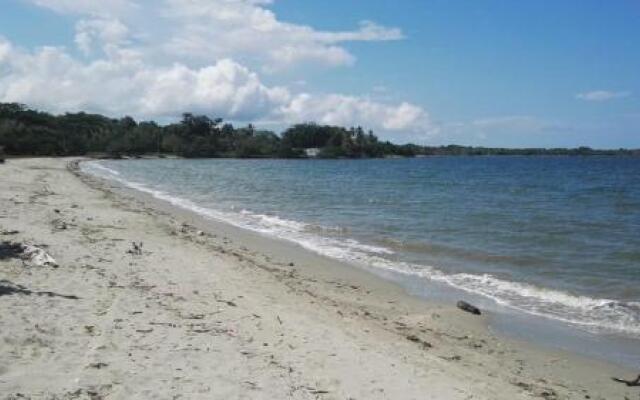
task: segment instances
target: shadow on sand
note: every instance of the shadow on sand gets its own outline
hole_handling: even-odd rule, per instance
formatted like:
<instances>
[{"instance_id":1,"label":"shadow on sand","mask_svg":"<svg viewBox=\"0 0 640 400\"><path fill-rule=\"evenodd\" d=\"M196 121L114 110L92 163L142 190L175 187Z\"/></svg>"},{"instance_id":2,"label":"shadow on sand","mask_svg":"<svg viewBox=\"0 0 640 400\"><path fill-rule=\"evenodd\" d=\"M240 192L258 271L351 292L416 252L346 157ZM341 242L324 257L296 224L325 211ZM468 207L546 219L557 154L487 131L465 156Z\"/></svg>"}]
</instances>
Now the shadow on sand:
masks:
<instances>
[{"instance_id":1,"label":"shadow on sand","mask_svg":"<svg viewBox=\"0 0 640 400\"><path fill-rule=\"evenodd\" d=\"M74 295L67 295L59 294L54 292L46 291L32 291L21 285L15 284L7 280L2 279L4 280L0 280L0 297L8 295L20 294L27 295L32 295L54 297L58 297L68 299L72 299L76 300L80 298Z\"/></svg>"}]
</instances>

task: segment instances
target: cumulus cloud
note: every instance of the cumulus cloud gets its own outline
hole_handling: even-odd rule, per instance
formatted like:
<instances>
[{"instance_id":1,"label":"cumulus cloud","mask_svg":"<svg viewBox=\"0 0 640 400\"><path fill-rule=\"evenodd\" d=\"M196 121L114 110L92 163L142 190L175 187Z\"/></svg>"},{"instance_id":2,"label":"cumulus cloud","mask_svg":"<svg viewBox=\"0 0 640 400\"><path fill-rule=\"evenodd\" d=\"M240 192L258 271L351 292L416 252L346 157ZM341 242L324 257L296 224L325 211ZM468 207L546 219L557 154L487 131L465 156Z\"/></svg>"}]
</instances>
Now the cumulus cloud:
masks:
<instances>
[{"instance_id":1,"label":"cumulus cloud","mask_svg":"<svg viewBox=\"0 0 640 400\"><path fill-rule=\"evenodd\" d=\"M584 101L601 102L611 100L618 98L622 98L630 96L630 92L626 91L614 91L600 90L591 91L577 94L576 98Z\"/></svg>"},{"instance_id":2,"label":"cumulus cloud","mask_svg":"<svg viewBox=\"0 0 640 400\"><path fill-rule=\"evenodd\" d=\"M321 95L292 93L289 88L265 85L257 73L230 59L222 59L208 66L190 67L184 64L156 65L148 62L143 55L133 50L115 47L101 58L89 61L76 59L62 47L44 47L34 51L20 49L5 40L0 40L0 82L0 101L22 102L56 112L84 110L114 115L131 115L141 118L176 117L185 110L240 121L268 120L289 123L316 121L329 124L356 125L387 131L419 132L429 129L428 114L419 107L405 102L400 104L383 104L363 97L335 94Z\"/></svg>"},{"instance_id":3,"label":"cumulus cloud","mask_svg":"<svg viewBox=\"0 0 640 400\"><path fill-rule=\"evenodd\" d=\"M0 38L0 65L1 65L7 60L10 55L12 51L12 47L10 43L6 40L1 37Z\"/></svg>"},{"instance_id":4,"label":"cumulus cloud","mask_svg":"<svg viewBox=\"0 0 640 400\"><path fill-rule=\"evenodd\" d=\"M398 105L389 105L369 100L365 98L335 94L319 96L314 96L307 94L300 94L292 99L288 104L281 108L282 115L288 122L311 121L316 121L323 124L348 125L356 122L362 125L371 125L390 131L413 131L423 129L429 129L431 125L427 114L422 108L405 102Z\"/></svg>"},{"instance_id":5,"label":"cumulus cloud","mask_svg":"<svg viewBox=\"0 0 640 400\"><path fill-rule=\"evenodd\" d=\"M175 114L176 110L191 110L202 113L224 115L231 118L245 120L260 118L288 100L290 96L287 89L275 87L268 87L261 83L257 75L246 68L228 59L223 59L214 65L198 69L193 69L177 64L167 69L145 71L141 74L139 85L144 94L139 101L140 110L143 114L152 115L163 114L168 115Z\"/></svg>"},{"instance_id":6,"label":"cumulus cloud","mask_svg":"<svg viewBox=\"0 0 640 400\"><path fill-rule=\"evenodd\" d=\"M268 87L262 84L256 74L229 59L223 59L212 65L195 69L177 63L169 66L159 67L146 64L136 54L125 51L114 52L107 58L85 63L73 58L61 48L45 47L33 53L15 50L1 64L9 71L0 78L0 100L22 102L35 105L58 112L70 110L88 110L115 115L130 114L142 117L153 117L174 116L186 110L231 118L248 119L261 116L286 101L289 95L285 89ZM8 47L6 42L0 44L0 48Z\"/></svg>"},{"instance_id":7,"label":"cumulus cloud","mask_svg":"<svg viewBox=\"0 0 640 400\"><path fill-rule=\"evenodd\" d=\"M305 63L339 66L353 64L356 58L341 44L352 41L381 41L402 39L403 35L399 29L385 27L366 20L355 29L342 31L321 31L305 25L282 22L268 7L270 0L121 0L25 0L57 12L75 16L75 44L83 57L62 46L48 46L26 50L0 37L0 101L21 102L54 112L86 110L115 116L130 115L140 118L173 118L186 111L205 114L241 122L262 121L279 124L313 121L330 124L359 125L379 131L416 133L430 130L429 116L421 107L406 102L390 103L355 95L299 93L300 85L285 87L266 84L251 65L260 65L264 70L273 71Z\"/></svg>"},{"instance_id":8,"label":"cumulus cloud","mask_svg":"<svg viewBox=\"0 0 640 400\"><path fill-rule=\"evenodd\" d=\"M267 64L266 70L276 70L307 62L319 63L330 66L352 65L355 61L355 57L339 44L351 41L379 41L398 40L403 38L402 32L397 28L387 28L370 21L363 21L358 29L349 31L319 31L307 26L280 21L272 11L263 7L264 2L236 0L168 0L166 9L163 13L164 17L171 20L175 28L162 49L168 53L197 58L232 54L243 57L252 58L258 57Z\"/></svg>"},{"instance_id":9,"label":"cumulus cloud","mask_svg":"<svg viewBox=\"0 0 640 400\"><path fill-rule=\"evenodd\" d=\"M81 51L87 55L91 54L96 44L101 44L106 52L112 48L126 44L129 33L129 29L120 20L113 18L95 18L93 19L84 19L79 21L76 25L75 43Z\"/></svg>"},{"instance_id":10,"label":"cumulus cloud","mask_svg":"<svg viewBox=\"0 0 640 400\"><path fill-rule=\"evenodd\" d=\"M178 57L204 63L227 57L249 61L263 66L265 71L276 71L307 63L332 67L353 65L357 59L342 44L346 42L363 41L384 41L399 40L404 37L400 28L389 28L370 21L362 21L357 29L341 31L321 31L306 25L289 23L279 20L273 11L267 8L271 1L259 0L160 0L156 1L140 0L25 0L58 12L81 16L89 20L77 26L76 42L82 51L87 52L93 42L93 38L104 32L122 34L122 26L115 26L115 22L124 23L143 40L145 51L153 53L153 57L163 57L167 59ZM154 21L153 27L149 21Z\"/></svg>"}]
</instances>

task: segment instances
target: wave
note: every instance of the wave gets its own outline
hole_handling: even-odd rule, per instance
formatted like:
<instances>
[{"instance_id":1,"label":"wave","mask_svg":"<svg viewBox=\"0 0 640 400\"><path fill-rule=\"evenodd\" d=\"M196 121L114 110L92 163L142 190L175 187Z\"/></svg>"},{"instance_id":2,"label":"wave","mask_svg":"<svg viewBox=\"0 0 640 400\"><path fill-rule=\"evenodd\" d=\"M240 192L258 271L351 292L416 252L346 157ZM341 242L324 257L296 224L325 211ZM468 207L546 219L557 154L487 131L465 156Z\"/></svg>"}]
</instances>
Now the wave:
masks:
<instances>
[{"instance_id":1,"label":"wave","mask_svg":"<svg viewBox=\"0 0 640 400\"><path fill-rule=\"evenodd\" d=\"M302 222L285 219L274 215L259 214L244 209L237 212L226 212L202 206L192 201L149 187L145 184L124 179L119 172L105 166L96 161L81 163L83 171L104 178L111 179L136 190L147 193L158 199L176 206L231 225L293 242L310 251L364 268L368 268L444 284L466 292L488 298L503 306L531 314L561 321L593 331L619 333L635 336L640 335L640 302L625 302L608 299L596 299L497 278L489 274L448 273L431 266L394 261L390 258L400 246L378 246L362 243L352 238L344 238L344 231L334 227L325 228Z\"/></svg>"},{"instance_id":2,"label":"wave","mask_svg":"<svg viewBox=\"0 0 640 400\"><path fill-rule=\"evenodd\" d=\"M101 171L109 175L116 176L120 176L120 173L117 171L102 165L97 162L84 162L86 163L81 163L81 168L87 166L95 170Z\"/></svg>"}]
</instances>

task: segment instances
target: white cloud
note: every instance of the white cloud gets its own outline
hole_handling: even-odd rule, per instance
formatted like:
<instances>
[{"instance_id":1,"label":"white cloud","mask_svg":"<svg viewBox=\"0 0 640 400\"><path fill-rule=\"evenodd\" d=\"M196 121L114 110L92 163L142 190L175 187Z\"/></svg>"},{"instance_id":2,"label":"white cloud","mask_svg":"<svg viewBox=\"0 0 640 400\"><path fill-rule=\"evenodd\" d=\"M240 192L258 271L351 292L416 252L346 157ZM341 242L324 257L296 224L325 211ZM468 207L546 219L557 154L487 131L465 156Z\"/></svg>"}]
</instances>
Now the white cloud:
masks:
<instances>
[{"instance_id":1,"label":"white cloud","mask_svg":"<svg viewBox=\"0 0 640 400\"><path fill-rule=\"evenodd\" d=\"M376 101L368 97L338 94L297 93L302 87L294 83L289 87L266 85L254 69L273 71L307 63L331 66L352 65L356 57L341 45L346 42L399 40L404 36L399 29L386 27L364 20L357 29L341 31L321 31L305 25L282 22L268 7L270 0L24 0L75 17L75 44L85 57L78 57L64 47L50 46L32 50L22 49L0 38L0 101L16 101L54 112L86 110L114 116L129 115L140 118L173 118L187 111L243 122L266 121L280 125L309 121L331 124L358 125L384 132L423 134L431 128L428 114L421 107L405 102Z\"/></svg>"},{"instance_id":2,"label":"white cloud","mask_svg":"<svg viewBox=\"0 0 640 400\"><path fill-rule=\"evenodd\" d=\"M319 31L305 25L293 24L280 21L272 11L262 7L264 2L233 0L169 0L163 14L175 27L163 50L169 53L203 59L212 56L229 55L252 58L258 57L266 63L266 70L277 70L304 62L320 63L329 66L352 65L356 58L347 50L338 44L351 41L379 41L398 40L403 38L402 32L397 28L387 28L369 21L362 22L358 30L346 31Z\"/></svg>"},{"instance_id":3,"label":"white cloud","mask_svg":"<svg viewBox=\"0 0 640 400\"><path fill-rule=\"evenodd\" d=\"M626 91L616 91L598 90L594 90L596 91L591 91L577 94L576 97L578 99L588 101L599 102L606 101L618 98L622 98L630 96L630 92Z\"/></svg>"},{"instance_id":4,"label":"white cloud","mask_svg":"<svg viewBox=\"0 0 640 400\"><path fill-rule=\"evenodd\" d=\"M176 110L186 110L215 115L223 115L229 118L247 120L258 118L270 113L276 107L289 99L289 93L285 88L269 87L262 84L256 74L229 59L224 59L214 65L195 70L178 64L170 68L143 72L140 77L139 86L144 94L141 98L139 106L142 113L146 115L175 115Z\"/></svg>"},{"instance_id":5,"label":"white cloud","mask_svg":"<svg viewBox=\"0 0 640 400\"><path fill-rule=\"evenodd\" d=\"M10 55L12 51L12 47L10 43L1 37L0 38L0 65L1 65L7 60Z\"/></svg>"},{"instance_id":6,"label":"white cloud","mask_svg":"<svg viewBox=\"0 0 640 400\"><path fill-rule=\"evenodd\" d=\"M347 41L378 41L397 40L404 39L404 36L401 30L397 28L389 28L379 25L372 21L365 20L360 22L360 29L356 31L338 32L316 32L315 35L318 40L328 43L337 43Z\"/></svg>"},{"instance_id":7,"label":"white cloud","mask_svg":"<svg viewBox=\"0 0 640 400\"><path fill-rule=\"evenodd\" d=\"M141 117L162 117L179 115L183 110L224 116L228 118L250 119L263 115L284 102L289 96L286 90L279 88L269 88L262 84L255 73L228 59L221 60L211 66L195 69L179 64L163 67L157 67L146 64L134 53L124 51L111 53L111 57L85 63L73 58L61 48L45 47L34 53L14 51L2 65L8 69L8 73L0 77L0 101L16 101L34 105L58 112L73 110L86 110L116 115L130 114Z\"/></svg>"},{"instance_id":8,"label":"white cloud","mask_svg":"<svg viewBox=\"0 0 640 400\"><path fill-rule=\"evenodd\" d=\"M259 65L266 71L277 71L304 63L333 67L354 65L356 58L342 44L346 42L399 40L404 37L400 29L385 27L370 21L363 21L357 29L341 31L321 31L306 25L283 22L267 7L272 1L257 0L130 0L25 0L61 13L77 15L89 20L79 24L75 41L84 53L94 42L94 38L106 30L117 29L120 33L122 26L112 25L116 21L126 24L131 33L140 38L145 51L152 53L154 57L169 60L179 57L203 64L210 63L221 58L231 58Z\"/></svg>"},{"instance_id":9,"label":"white cloud","mask_svg":"<svg viewBox=\"0 0 640 400\"><path fill-rule=\"evenodd\" d=\"M390 105L372 101L365 98L335 94L320 96L315 96L307 94L301 94L294 97L290 102L281 108L281 112L285 120L289 122L314 121L325 124L344 125L355 125L372 126L389 131L406 131L410 133L418 131L426 131L432 128L428 114L419 107L405 102L398 105Z\"/></svg>"},{"instance_id":10,"label":"white cloud","mask_svg":"<svg viewBox=\"0 0 640 400\"><path fill-rule=\"evenodd\" d=\"M71 56L63 47L44 47L33 52L17 48L5 40L0 40L0 71L5 71L0 77L0 101L25 103L55 112L86 110L115 116L128 115L141 118L156 118L175 117L187 111L241 121L267 120L288 123L311 121L330 124L357 125L389 132L424 133L430 129L428 114L419 107L408 103L386 104L361 97L336 94L321 95L292 93L288 88L264 85L257 73L230 59L223 59L205 67L190 67L184 64L154 65L138 52L125 48L114 47L101 58L89 61L80 60Z\"/></svg>"},{"instance_id":11,"label":"white cloud","mask_svg":"<svg viewBox=\"0 0 640 400\"><path fill-rule=\"evenodd\" d=\"M87 55L91 54L96 44L102 44L106 52L109 48L125 45L129 34L129 29L120 20L113 18L95 18L93 19L84 19L79 21L76 25L75 43L81 51Z\"/></svg>"}]
</instances>

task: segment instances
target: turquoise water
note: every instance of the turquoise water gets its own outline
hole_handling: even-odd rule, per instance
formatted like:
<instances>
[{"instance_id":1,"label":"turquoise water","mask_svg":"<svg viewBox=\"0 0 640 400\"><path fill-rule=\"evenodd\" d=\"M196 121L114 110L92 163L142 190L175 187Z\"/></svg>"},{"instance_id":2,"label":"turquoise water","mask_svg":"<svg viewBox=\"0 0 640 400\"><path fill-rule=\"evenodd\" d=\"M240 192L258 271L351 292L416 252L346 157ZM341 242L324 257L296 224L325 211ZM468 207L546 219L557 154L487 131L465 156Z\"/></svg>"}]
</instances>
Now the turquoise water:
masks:
<instances>
[{"instance_id":1,"label":"turquoise water","mask_svg":"<svg viewBox=\"0 0 640 400\"><path fill-rule=\"evenodd\" d=\"M206 216L295 242L310 250L364 267L402 276L412 281L412 286L436 282L481 297L507 308L553 320L558 320L585 331L602 332L629 337L640 337L640 158L588 157L436 157L432 158L364 160L132 160L83 163L86 171L119 181Z\"/></svg>"}]
</instances>

